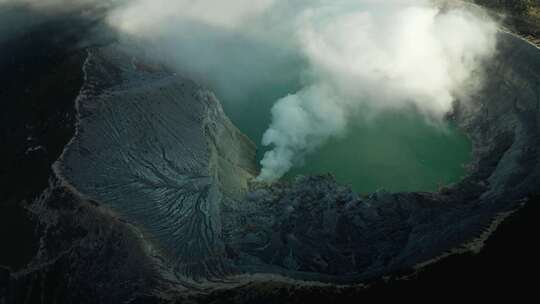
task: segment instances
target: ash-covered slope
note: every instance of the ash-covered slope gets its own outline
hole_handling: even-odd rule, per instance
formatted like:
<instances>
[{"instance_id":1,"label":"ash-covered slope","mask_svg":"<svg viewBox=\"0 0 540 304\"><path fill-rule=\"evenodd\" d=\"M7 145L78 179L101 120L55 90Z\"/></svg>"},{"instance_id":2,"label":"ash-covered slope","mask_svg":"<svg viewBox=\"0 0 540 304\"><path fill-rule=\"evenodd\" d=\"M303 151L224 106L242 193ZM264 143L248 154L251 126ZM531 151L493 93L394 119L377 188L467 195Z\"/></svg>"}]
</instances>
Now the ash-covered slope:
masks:
<instances>
[{"instance_id":1,"label":"ash-covered slope","mask_svg":"<svg viewBox=\"0 0 540 304\"><path fill-rule=\"evenodd\" d=\"M201 277L226 276L232 268L224 262L225 246L221 237L223 233L222 208L234 208L247 192L247 181L256 174L254 145L230 123L214 95L193 83L146 61L142 61L120 49L119 45L90 50L84 68L86 82L76 102L80 118L76 134L56 166L58 174L79 193L109 207L122 218L137 227L163 254L178 278L197 279Z\"/></svg>"}]
</instances>

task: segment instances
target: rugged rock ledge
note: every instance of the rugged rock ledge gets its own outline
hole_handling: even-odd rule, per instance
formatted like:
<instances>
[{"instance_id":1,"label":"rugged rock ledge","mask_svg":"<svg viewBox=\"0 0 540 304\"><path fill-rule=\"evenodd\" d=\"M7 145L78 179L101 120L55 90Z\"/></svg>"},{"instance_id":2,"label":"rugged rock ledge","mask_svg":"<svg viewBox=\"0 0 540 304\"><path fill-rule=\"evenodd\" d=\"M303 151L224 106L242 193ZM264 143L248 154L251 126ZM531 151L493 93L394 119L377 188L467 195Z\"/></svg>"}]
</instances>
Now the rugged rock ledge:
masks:
<instances>
[{"instance_id":1,"label":"rugged rock ledge","mask_svg":"<svg viewBox=\"0 0 540 304\"><path fill-rule=\"evenodd\" d=\"M78 103L76 114L68 107L59 110L68 122L61 127L69 132L77 115L77 132L69 143L51 145L65 148L55 165L48 184L43 179L40 196L17 194L7 196L12 200L28 201L22 205L32 223L32 234L39 244L21 267L0 268L0 281L8 288L0 288L0 297L14 303L55 301L70 303L164 301L188 297L192 299L234 288L264 288L272 281L298 288L335 289L334 284L368 283L381 277L403 273L452 253L478 249L494 229L493 222L519 209L537 189L540 176L539 134L540 104L540 54L537 48L512 35L500 33L498 58L488 66L487 85L483 91L456 106L454 118L470 135L474 143L474 157L470 177L437 193L376 193L367 197L361 197L336 183L331 176L301 177L294 182L269 185L248 184L255 172L254 147L226 118L216 98L208 91L138 54L116 45L79 50L73 53L73 61L64 62L67 71L85 70L79 94L65 93ZM256 281L258 286L241 287ZM45 90L37 96L45 96L51 92ZM42 161L50 165L55 158ZM40 175L51 173L46 167ZM43 146L51 143L44 137Z\"/></svg>"},{"instance_id":2,"label":"rugged rock ledge","mask_svg":"<svg viewBox=\"0 0 540 304\"><path fill-rule=\"evenodd\" d=\"M224 263L225 245L220 237L223 225L220 216L223 208L235 208L243 198L247 190L247 181L256 175L255 147L226 117L219 103L212 93L153 64L142 62L121 50L119 45L90 50L84 67L86 82L76 103L80 119L75 136L56 165L56 172L63 182L78 193L110 208L122 218L137 227L161 250L178 278L225 277L231 268Z\"/></svg>"}]
</instances>

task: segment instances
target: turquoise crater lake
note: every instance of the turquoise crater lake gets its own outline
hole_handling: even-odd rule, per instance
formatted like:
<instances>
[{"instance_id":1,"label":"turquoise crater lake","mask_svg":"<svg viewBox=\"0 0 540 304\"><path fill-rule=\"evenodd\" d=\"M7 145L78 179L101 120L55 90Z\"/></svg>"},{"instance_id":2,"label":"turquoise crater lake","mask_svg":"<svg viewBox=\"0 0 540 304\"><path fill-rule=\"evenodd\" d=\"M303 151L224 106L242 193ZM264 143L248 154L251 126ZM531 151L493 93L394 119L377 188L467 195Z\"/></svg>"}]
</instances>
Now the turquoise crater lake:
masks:
<instances>
[{"instance_id":1,"label":"turquoise crater lake","mask_svg":"<svg viewBox=\"0 0 540 304\"><path fill-rule=\"evenodd\" d=\"M471 159L472 143L465 134L450 122L436 126L427 122L424 116L412 109L406 110L381 112L368 120L360 119L352 123L347 133L340 137L331 139L313 153L307 155L303 164L298 164L283 179L291 179L298 175L333 174L340 183L350 185L352 189L360 193L368 193L383 189L394 192L405 191L434 191L440 187L460 180L467 173L465 166ZM260 143L263 135L271 120L270 110L275 101L290 92L294 92L294 88L285 85L271 90L258 90L247 96L245 101L232 103L224 101L225 111L237 126L258 145L257 161L260 161L269 147L262 147Z\"/></svg>"},{"instance_id":2,"label":"turquoise crater lake","mask_svg":"<svg viewBox=\"0 0 540 304\"><path fill-rule=\"evenodd\" d=\"M442 126L434 126L430 124L419 114L411 110L407 111L381 113L369 123L360 121L355 123L344 137L332 139L314 153L306 157L304 164L291 170L287 175L288 178L301 174L318 174L328 172L332 173L340 183L349 184L356 191L362 193L372 192L382 189L394 192L401 191L435 191L440 187L460 180L466 173L465 165L470 161L471 157L472 144L466 135L450 123Z\"/></svg>"}]
</instances>

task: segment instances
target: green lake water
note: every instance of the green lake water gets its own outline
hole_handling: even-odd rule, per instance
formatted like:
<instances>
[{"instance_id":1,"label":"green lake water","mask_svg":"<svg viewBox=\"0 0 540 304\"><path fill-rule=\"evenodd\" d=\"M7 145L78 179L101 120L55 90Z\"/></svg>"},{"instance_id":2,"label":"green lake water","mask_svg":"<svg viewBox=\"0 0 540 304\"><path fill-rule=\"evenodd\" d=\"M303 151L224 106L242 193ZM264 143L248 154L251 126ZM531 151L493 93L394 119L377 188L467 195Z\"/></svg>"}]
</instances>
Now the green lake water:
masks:
<instances>
[{"instance_id":1,"label":"green lake water","mask_svg":"<svg viewBox=\"0 0 540 304\"><path fill-rule=\"evenodd\" d=\"M395 112L387 111L370 118L368 122L360 118L352 124L347 133L340 137L331 139L324 145L306 157L304 163L293 168L283 179L291 179L299 175L332 173L339 183L350 185L358 193L368 193L383 189L394 192L403 191L433 191L444 185L458 181L467 174L465 166L471 159L472 144L466 135L450 123L443 126L435 126L427 122L423 116L412 109ZM222 97L225 110L233 122L258 145L257 157L259 162L269 147L261 147L261 139L271 120L270 110L276 100L298 90L299 84L277 84L254 91L238 100L233 101Z\"/></svg>"},{"instance_id":2,"label":"green lake water","mask_svg":"<svg viewBox=\"0 0 540 304\"><path fill-rule=\"evenodd\" d=\"M432 191L443 185L459 181L466 173L465 165L471 160L472 144L465 134L449 123L443 126L435 126L427 122L425 118L411 109L406 111L380 113L367 122L360 119L352 124L347 133L340 137L331 139L324 145L306 157L304 163L292 169L283 179L291 179L298 175L333 173L339 183L348 184L359 193L368 193L383 189L391 191ZM260 146L262 136L271 121L270 110L272 105L288 88L284 87L270 92L263 91L257 92L249 99L259 101L243 103L238 110L226 109L233 122L258 145L258 162L269 148Z\"/></svg>"},{"instance_id":3,"label":"green lake water","mask_svg":"<svg viewBox=\"0 0 540 304\"><path fill-rule=\"evenodd\" d=\"M436 190L441 186L460 180L466 173L464 165L470 161L472 148L471 143L465 134L450 124L443 126L434 126L426 122L422 116L411 110L404 112L387 112L381 114L369 123L356 122L344 137L332 139L314 153L306 157L304 164L291 170L286 177L290 178L299 174L315 174L329 172L333 174L339 182L351 185L353 189L361 193L367 193L382 189L393 191L431 191Z\"/></svg>"}]
</instances>

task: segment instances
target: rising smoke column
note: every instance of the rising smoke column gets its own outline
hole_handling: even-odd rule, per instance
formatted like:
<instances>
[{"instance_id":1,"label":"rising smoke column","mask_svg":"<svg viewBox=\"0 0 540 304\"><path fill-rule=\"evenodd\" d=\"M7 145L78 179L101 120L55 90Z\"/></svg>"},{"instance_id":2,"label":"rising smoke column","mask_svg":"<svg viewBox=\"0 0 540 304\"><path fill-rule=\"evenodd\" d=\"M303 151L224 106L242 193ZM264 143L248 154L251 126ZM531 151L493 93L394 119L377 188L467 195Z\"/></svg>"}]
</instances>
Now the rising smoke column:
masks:
<instances>
[{"instance_id":1,"label":"rising smoke column","mask_svg":"<svg viewBox=\"0 0 540 304\"><path fill-rule=\"evenodd\" d=\"M309 86L294 94L283 98L276 103L272 109L272 124L263 137L263 145L274 145L274 149L267 152L261 162L263 169L259 177L260 180L274 179L282 176L297 162L301 161L302 156L323 144L327 138L343 133L346 128L346 115L345 108L337 95L332 88L321 83Z\"/></svg>"},{"instance_id":2,"label":"rising smoke column","mask_svg":"<svg viewBox=\"0 0 540 304\"><path fill-rule=\"evenodd\" d=\"M440 119L450 110L456 94L465 95L478 87L482 80L478 76L482 62L493 55L495 48L496 24L463 9L443 10L414 0L412 3L388 3L384 7L365 4L351 5L324 5L307 10L301 17L297 31L302 53L309 61L309 78L305 87L295 94L278 100L272 111L272 122L263 138L263 145L274 147L264 155L259 180L270 181L280 178L309 152L315 150L331 137L341 134L347 129L348 122L357 117L363 105L381 109L389 108L398 109L413 105L432 119Z\"/></svg>"}]
</instances>

